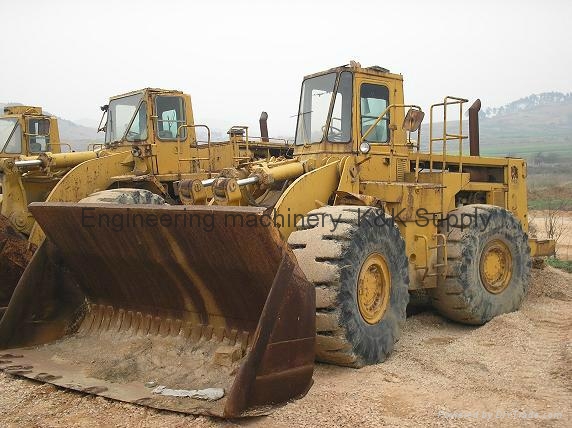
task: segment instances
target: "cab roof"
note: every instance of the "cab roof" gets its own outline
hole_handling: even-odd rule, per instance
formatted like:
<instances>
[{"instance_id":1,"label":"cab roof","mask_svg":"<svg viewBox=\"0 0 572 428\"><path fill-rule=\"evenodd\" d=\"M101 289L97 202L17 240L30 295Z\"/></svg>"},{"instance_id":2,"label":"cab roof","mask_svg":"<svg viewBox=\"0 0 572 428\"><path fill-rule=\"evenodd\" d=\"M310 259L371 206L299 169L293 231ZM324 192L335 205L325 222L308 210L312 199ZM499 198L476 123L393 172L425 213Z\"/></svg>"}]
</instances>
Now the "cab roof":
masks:
<instances>
[{"instance_id":1,"label":"cab roof","mask_svg":"<svg viewBox=\"0 0 572 428\"><path fill-rule=\"evenodd\" d=\"M303 78L306 79L334 72L338 73L342 71L349 71L363 75L374 76L389 78L402 81L404 77L400 74L391 73L388 69L377 65L366 67L362 67L360 63L352 61L351 63L333 68L306 76Z\"/></svg>"},{"instance_id":2,"label":"cab roof","mask_svg":"<svg viewBox=\"0 0 572 428\"><path fill-rule=\"evenodd\" d=\"M122 94L117 95L110 97L110 100L121 98L145 92L155 94L165 93L176 94L183 94L183 92L178 90L174 90L155 88L145 88L141 89Z\"/></svg>"},{"instance_id":3,"label":"cab roof","mask_svg":"<svg viewBox=\"0 0 572 428\"><path fill-rule=\"evenodd\" d=\"M3 110L5 115L43 115L42 108L35 106L30 106L15 105L11 106L5 106Z\"/></svg>"}]
</instances>

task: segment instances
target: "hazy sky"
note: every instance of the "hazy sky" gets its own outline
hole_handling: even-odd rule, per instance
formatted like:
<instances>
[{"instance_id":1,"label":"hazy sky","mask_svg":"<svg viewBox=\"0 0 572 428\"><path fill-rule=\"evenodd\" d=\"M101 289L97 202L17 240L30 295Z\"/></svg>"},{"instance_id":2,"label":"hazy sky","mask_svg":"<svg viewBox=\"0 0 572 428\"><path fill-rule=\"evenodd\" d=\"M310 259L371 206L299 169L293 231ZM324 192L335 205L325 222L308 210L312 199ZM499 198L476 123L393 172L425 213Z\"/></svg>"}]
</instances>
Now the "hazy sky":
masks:
<instances>
[{"instance_id":1,"label":"hazy sky","mask_svg":"<svg viewBox=\"0 0 572 428\"><path fill-rule=\"evenodd\" d=\"M182 90L191 94L196 121L219 127L235 124L249 125L257 129L260 110L268 110L270 135L293 135L301 80L304 75L357 60L364 66L379 65L404 75L406 101L426 107L447 95L481 98L485 106L497 106L529 94L547 91L572 91L572 2L564 0L524 1L381 1L234 1L116 0L78 1L0 0L0 102L17 102L43 106L46 110L68 119L99 119L99 108L109 96L149 86Z\"/></svg>"}]
</instances>

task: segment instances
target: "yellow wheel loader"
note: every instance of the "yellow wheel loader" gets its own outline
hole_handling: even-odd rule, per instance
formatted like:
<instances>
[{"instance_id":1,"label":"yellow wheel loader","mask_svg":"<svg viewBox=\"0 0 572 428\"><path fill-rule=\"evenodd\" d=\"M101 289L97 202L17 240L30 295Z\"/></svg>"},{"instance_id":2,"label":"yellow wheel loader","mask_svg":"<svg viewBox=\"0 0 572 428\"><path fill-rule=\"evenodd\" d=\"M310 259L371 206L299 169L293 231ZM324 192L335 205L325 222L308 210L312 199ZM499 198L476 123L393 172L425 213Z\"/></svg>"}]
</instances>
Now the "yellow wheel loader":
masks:
<instances>
[{"instance_id":1,"label":"yellow wheel loader","mask_svg":"<svg viewBox=\"0 0 572 428\"><path fill-rule=\"evenodd\" d=\"M57 153L62 152L62 146L68 146L66 151L71 152L71 145L60 142L57 119L56 117L44 114L41 107L27 106L6 106L0 119L0 158L26 159L27 157L36 156L44 152Z\"/></svg>"},{"instance_id":2,"label":"yellow wheel loader","mask_svg":"<svg viewBox=\"0 0 572 428\"><path fill-rule=\"evenodd\" d=\"M222 169L260 158L286 155L289 149L287 141L270 139L267 132L266 113L261 116L261 137L249 138L247 126L236 126L229 129L230 141L211 143L209 127L194 124L190 96L179 91L148 88L113 97L105 107L99 129L105 131L105 143L92 145L89 151L61 153L56 117L43 116L39 107L7 107L5 116L0 119L0 144L3 148L0 160L3 190L0 221L0 317L7 306L13 291L33 253L45 236L28 209L29 202L56 201L76 202L97 192L104 192L108 189L127 188L124 192L99 193L90 200L99 197L101 202L123 202L151 198L148 192L159 195L171 203L179 203L180 198L192 197L196 200L205 200L211 191L203 186L199 192L184 188L180 196L174 183L184 178L212 179ZM205 128L206 140L198 142L194 128Z\"/></svg>"},{"instance_id":3,"label":"yellow wheel loader","mask_svg":"<svg viewBox=\"0 0 572 428\"><path fill-rule=\"evenodd\" d=\"M535 241L527 237L526 163L522 159L479 156L477 103L470 108L469 152L462 127L465 99L449 97L431 107L428 147L421 147L420 125L425 115L418 106L404 104L402 76L377 66L364 68L354 63L305 77L302 85L293 159L260 161L223 169L217 178L179 177L177 184L183 205L147 203L125 205L90 199L74 204L55 201L31 204L30 209L47 236L30 263L0 324L1 367L8 372L74 389L162 409L230 417L264 413L272 406L303 394L310 387L314 360L355 367L382 362L391 354L405 320L410 291L428 292L436 309L455 321L481 325L497 315L518 309L528 288L531 255L550 254L555 243ZM445 118L441 133L434 132L436 117ZM200 197L208 187L212 193L208 198ZM452 113L459 123L450 125Z\"/></svg>"},{"instance_id":4,"label":"yellow wheel loader","mask_svg":"<svg viewBox=\"0 0 572 428\"><path fill-rule=\"evenodd\" d=\"M57 118L43 113L41 107L25 106L9 106L4 108L4 113L0 118L0 295L0 315L8 303L13 290L33 252L26 241L34 222L27 208L29 202L44 201L51 190L64 173L76 164L94 157L95 153L73 154L70 144L60 143ZM40 171L42 165L47 167Z\"/></svg>"}]
</instances>

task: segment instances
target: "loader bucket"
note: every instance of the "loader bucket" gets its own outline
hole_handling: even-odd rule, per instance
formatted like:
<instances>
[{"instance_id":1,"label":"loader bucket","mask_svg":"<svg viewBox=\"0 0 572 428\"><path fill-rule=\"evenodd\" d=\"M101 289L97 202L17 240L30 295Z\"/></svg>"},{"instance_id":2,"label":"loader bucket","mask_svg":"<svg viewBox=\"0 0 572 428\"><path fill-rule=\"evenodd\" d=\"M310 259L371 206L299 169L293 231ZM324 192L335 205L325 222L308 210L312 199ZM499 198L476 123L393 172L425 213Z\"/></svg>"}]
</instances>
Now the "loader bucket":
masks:
<instances>
[{"instance_id":1,"label":"loader bucket","mask_svg":"<svg viewBox=\"0 0 572 428\"><path fill-rule=\"evenodd\" d=\"M23 274L0 326L0 367L7 372L72 389L157 408L195 414L235 417L270 413L271 406L305 394L312 383L315 339L315 292L299 268L292 253L281 240L275 227L259 220L265 217L263 208L201 207L50 203L33 203L30 209L47 236Z\"/></svg>"},{"instance_id":2,"label":"loader bucket","mask_svg":"<svg viewBox=\"0 0 572 428\"><path fill-rule=\"evenodd\" d=\"M0 318L1 318L9 302L13 292L23 272L30 260L33 252L29 247L27 237L14 229L9 220L4 216L0 214Z\"/></svg>"}]
</instances>

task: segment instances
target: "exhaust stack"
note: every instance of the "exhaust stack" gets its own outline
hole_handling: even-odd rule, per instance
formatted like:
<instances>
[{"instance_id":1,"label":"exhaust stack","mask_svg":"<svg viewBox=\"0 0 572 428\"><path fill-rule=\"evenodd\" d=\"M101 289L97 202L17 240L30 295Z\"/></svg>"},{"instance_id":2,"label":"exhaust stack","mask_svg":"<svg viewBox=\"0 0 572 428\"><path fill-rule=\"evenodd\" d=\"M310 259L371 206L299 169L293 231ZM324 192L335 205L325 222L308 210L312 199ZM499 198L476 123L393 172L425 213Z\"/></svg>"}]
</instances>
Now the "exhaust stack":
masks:
<instances>
[{"instance_id":1,"label":"exhaust stack","mask_svg":"<svg viewBox=\"0 0 572 428\"><path fill-rule=\"evenodd\" d=\"M262 142L269 142L269 137L267 123L268 116L267 112L262 111L259 121L260 127L261 138Z\"/></svg>"},{"instance_id":2,"label":"exhaust stack","mask_svg":"<svg viewBox=\"0 0 572 428\"><path fill-rule=\"evenodd\" d=\"M469 129L470 151L470 156L480 156L479 126L479 119L478 115L481 108L481 102L478 98L472 105L469 109Z\"/></svg>"}]
</instances>

